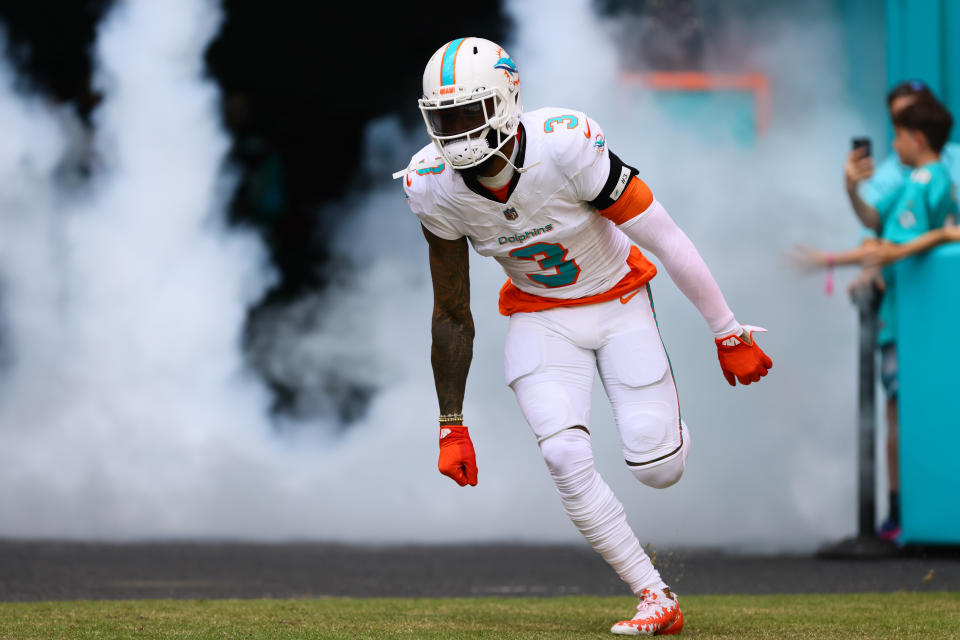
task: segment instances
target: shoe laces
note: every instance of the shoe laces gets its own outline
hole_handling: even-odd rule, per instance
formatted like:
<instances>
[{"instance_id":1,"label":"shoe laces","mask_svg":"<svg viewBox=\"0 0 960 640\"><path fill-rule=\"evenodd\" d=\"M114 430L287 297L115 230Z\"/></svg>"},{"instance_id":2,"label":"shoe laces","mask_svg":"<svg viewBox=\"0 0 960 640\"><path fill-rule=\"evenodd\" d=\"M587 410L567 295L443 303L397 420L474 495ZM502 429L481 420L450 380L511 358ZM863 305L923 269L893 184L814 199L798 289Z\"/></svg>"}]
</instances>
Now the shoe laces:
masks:
<instances>
[{"instance_id":1,"label":"shoe laces","mask_svg":"<svg viewBox=\"0 0 960 640\"><path fill-rule=\"evenodd\" d=\"M660 610L670 608L675 602L665 592L657 592L649 589L643 589L640 594L640 600L637 607L638 614L637 617L644 617L657 614ZM662 599L660 593L664 595Z\"/></svg>"}]
</instances>

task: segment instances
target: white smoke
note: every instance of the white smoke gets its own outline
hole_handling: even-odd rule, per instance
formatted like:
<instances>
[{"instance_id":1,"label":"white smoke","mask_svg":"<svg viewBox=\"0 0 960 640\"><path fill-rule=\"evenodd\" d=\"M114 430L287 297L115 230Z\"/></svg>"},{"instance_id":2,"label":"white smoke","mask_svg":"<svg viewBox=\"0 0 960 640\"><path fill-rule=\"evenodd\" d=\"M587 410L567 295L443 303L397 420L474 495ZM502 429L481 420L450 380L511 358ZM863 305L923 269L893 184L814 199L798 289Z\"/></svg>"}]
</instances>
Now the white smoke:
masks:
<instances>
[{"instance_id":1,"label":"white smoke","mask_svg":"<svg viewBox=\"0 0 960 640\"><path fill-rule=\"evenodd\" d=\"M230 176L223 165L228 141L218 121L216 88L202 76L202 53L220 23L213 1L172 0L163 3L121 2L99 30L96 63L104 100L95 117L96 171L89 190L64 192L54 174L71 141L52 109L13 91L9 69L0 66L0 121L19 134L0 147L0 232L8 241L0 251L4 311L13 355L0 408L0 535L111 538L177 537L300 538L362 542L434 542L464 540L583 541L564 515L535 443L502 376L502 344L507 322L495 309L503 274L495 262L471 255L476 342L465 408L478 454L479 486L462 489L436 472L436 402L429 360L430 287L425 244L398 184L388 179L427 138L403 133L392 118L375 123L366 132L382 175L372 188L332 205L351 213L334 248L351 271L322 295L276 311L260 329L271 373L317 390L333 377L378 389L362 419L339 436L333 423L298 424L277 431L263 385L245 369L239 342L245 314L273 278L260 243L224 223ZM757 45L779 91L773 130L750 149L729 142L707 145L648 96L620 86L609 32L584 5L561 12L539 0L510 4L519 31L506 46L521 70L525 107L562 106L585 110L603 126L611 148L636 167L701 250L741 321L770 328L760 341L775 360L771 375L756 387L730 389L719 373L710 332L664 273L653 282L662 332L676 371L683 412L694 436L687 474L677 486L661 493L637 484L621 461L611 412L597 389L592 426L598 466L625 505L642 543L800 549L853 531L855 318L840 294L831 299L784 267L780 253L795 241L846 244L857 232L838 187L844 142L861 123L841 110L840 82L803 94L806 78L835 73L839 36L828 23L800 23ZM804 109L787 108L794 95L804 95Z\"/></svg>"},{"instance_id":2,"label":"white smoke","mask_svg":"<svg viewBox=\"0 0 960 640\"><path fill-rule=\"evenodd\" d=\"M66 164L86 154L69 153L72 145L86 144L59 125L76 117L15 93L6 67L1 97L5 129L25 133L15 148L5 144L2 187L8 191L2 217L5 252L2 267L4 304L13 363L6 376L0 412L0 456L2 469L0 525L6 535L97 535L176 528L183 516L175 502L191 494L202 503L209 493L202 480L219 465L260 448L268 433L264 416L268 395L245 370L239 344L246 311L271 282L265 252L255 237L225 230L223 208L231 183L222 166L229 141L218 123L218 95L212 84L202 79L202 52L221 21L211 3L179 0L165 3L120 2L100 27L95 55L97 83L105 98L94 114L93 173L89 186L71 188L57 177L73 170Z\"/></svg>"}]
</instances>

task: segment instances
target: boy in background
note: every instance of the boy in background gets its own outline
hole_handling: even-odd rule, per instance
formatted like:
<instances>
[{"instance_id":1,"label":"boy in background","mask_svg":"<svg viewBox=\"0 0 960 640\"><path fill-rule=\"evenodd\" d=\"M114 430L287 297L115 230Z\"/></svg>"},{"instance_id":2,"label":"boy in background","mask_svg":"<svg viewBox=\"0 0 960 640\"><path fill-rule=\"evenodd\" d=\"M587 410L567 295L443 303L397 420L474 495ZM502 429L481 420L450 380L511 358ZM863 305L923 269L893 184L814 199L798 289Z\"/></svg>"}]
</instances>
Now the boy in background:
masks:
<instances>
[{"instance_id":1,"label":"boy in background","mask_svg":"<svg viewBox=\"0 0 960 640\"><path fill-rule=\"evenodd\" d=\"M913 168L903 163L896 152L888 155L874 167L874 160L862 147L849 152L844 171L846 190L852 207L857 211L858 201L855 194L864 202L875 207L882 198L900 186L908 177ZM894 86L886 95L886 104L891 123L901 111L917 100L938 99L925 82L914 79L902 82ZM953 182L960 182L960 143L947 141L940 153L940 160L949 168Z\"/></svg>"},{"instance_id":2,"label":"boy in background","mask_svg":"<svg viewBox=\"0 0 960 640\"><path fill-rule=\"evenodd\" d=\"M868 204L855 189L847 189L854 209L865 228L877 233L880 241L837 253L825 252L801 246L795 260L805 268L831 268L835 265L861 264L865 266L884 266L882 273L884 290L878 313L879 327L877 340L880 353L880 374L886 397L888 482L890 491L888 516L880 528L879 536L886 541L896 541L900 532L898 453L898 377L895 316L897 287L891 262L928 249L943 242L958 239L958 231L942 227L955 224L957 212L956 189L948 169L941 156L953 123L953 117L940 102L930 96L918 94L911 103L893 115L894 133L893 146L901 163L910 169L906 178L877 199L874 204Z\"/></svg>"}]
</instances>

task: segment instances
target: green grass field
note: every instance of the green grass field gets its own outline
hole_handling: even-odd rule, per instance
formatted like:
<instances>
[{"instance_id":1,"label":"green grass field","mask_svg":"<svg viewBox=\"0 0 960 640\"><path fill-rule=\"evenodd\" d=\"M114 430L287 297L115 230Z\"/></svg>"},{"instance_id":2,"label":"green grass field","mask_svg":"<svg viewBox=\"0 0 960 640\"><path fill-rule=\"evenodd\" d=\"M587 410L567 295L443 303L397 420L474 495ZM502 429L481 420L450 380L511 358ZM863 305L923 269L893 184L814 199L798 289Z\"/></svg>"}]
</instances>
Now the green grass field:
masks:
<instances>
[{"instance_id":1,"label":"green grass field","mask_svg":"<svg viewBox=\"0 0 960 640\"><path fill-rule=\"evenodd\" d=\"M546 638L612 638L607 629L616 620L628 616L635 604L631 597L575 597L545 598L358 599L188 600L88 601L25 603L0 603L0 640L60 639L167 639L268 640L330 638L371 639L387 638L434 639L476 638L519 639ZM960 592L901 592L889 594L723 596L681 596L686 623L682 637L705 639L905 639L943 640L960 638Z\"/></svg>"}]
</instances>

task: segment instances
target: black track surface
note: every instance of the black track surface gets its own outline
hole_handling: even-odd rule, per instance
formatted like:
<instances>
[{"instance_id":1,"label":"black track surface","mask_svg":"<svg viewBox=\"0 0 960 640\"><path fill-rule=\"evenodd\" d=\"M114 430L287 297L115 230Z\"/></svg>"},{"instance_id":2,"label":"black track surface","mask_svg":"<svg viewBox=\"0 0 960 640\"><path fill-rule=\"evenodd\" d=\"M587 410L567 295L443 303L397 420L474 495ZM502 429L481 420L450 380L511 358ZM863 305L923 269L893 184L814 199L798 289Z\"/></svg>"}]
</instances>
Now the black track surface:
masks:
<instances>
[{"instance_id":1,"label":"black track surface","mask_svg":"<svg viewBox=\"0 0 960 640\"><path fill-rule=\"evenodd\" d=\"M359 547L328 544L171 543L103 543L0 541L0 601L169 598L261 598L338 596L377 597L551 596L576 594L629 595L628 589L593 550L584 545L480 545ZM700 550L650 551L658 570L679 594L713 594L820 593L960 590L960 556L956 553L922 552L879 558L823 558L812 555L741 555Z\"/></svg>"}]
</instances>

